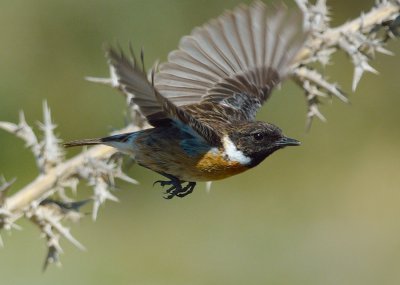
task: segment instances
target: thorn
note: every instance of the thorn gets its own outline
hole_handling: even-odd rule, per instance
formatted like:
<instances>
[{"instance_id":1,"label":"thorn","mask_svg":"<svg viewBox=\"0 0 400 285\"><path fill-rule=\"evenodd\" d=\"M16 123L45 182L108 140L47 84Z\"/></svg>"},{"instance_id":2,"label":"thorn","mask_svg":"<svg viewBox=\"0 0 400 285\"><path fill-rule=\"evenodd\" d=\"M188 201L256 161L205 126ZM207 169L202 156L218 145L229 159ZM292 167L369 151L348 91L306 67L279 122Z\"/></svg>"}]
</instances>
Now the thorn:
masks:
<instances>
[{"instance_id":1,"label":"thorn","mask_svg":"<svg viewBox=\"0 0 400 285\"><path fill-rule=\"evenodd\" d=\"M0 208L2 204L3 205L8 191L11 186L16 180L16 178L11 179L8 183L2 176L1 181L2 179L2 185L0 185Z\"/></svg>"},{"instance_id":2,"label":"thorn","mask_svg":"<svg viewBox=\"0 0 400 285\"><path fill-rule=\"evenodd\" d=\"M111 78L105 78L95 77L87 76L83 78L85 79L85 80L90 82L103 84L113 86Z\"/></svg>"},{"instance_id":3,"label":"thorn","mask_svg":"<svg viewBox=\"0 0 400 285\"><path fill-rule=\"evenodd\" d=\"M365 71L370 72L376 74L380 73L365 61L361 61L355 68L354 73L352 86L352 90L353 92L355 91L362 76Z\"/></svg>"},{"instance_id":4,"label":"thorn","mask_svg":"<svg viewBox=\"0 0 400 285\"><path fill-rule=\"evenodd\" d=\"M18 126L16 124L8 122L2 121L0 121L0 128L10 133L14 133L18 130Z\"/></svg>"},{"instance_id":5,"label":"thorn","mask_svg":"<svg viewBox=\"0 0 400 285\"><path fill-rule=\"evenodd\" d=\"M118 178L126 182L137 185L138 183L139 185L139 182L121 171L121 172L115 175Z\"/></svg>"},{"instance_id":6,"label":"thorn","mask_svg":"<svg viewBox=\"0 0 400 285\"><path fill-rule=\"evenodd\" d=\"M209 193L211 192L212 181L207 181L206 184L206 192Z\"/></svg>"},{"instance_id":7,"label":"thorn","mask_svg":"<svg viewBox=\"0 0 400 285\"><path fill-rule=\"evenodd\" d=\"M364 69L360 66L356 66L354 70L353 80L352 85L352 89L353 93L355 91L364 71Z\"/></svg>"},{"instance_id":8,"label":"thorn","mask_svg":"<svg viewBox=\"0 0 400 285\"><path fill-rule=\"evenodd\" d=\"M315 116L321 120L322 122L326 122L327 121L326 119L319 110L317 105L316 104L312 104L311 106L310 104L308 116L311 117L315 117Z\"/></svg>"},{"instance_id":9,"label":"thorn","mask_svg":"<svg viewBox=\"0 0 400 285\"><path fill-rule=\"evenodd\" d=\"M384 54L390 56L394 56L395 54L395 53L389 50L388 50L381 46L377 46L376 49L376 51L382 54Z\"/></svg>"},{"instance_id":10,"label":"thorn","mask_svg":"<svg viewBox=\"0 0 400 285\"><path fill-rule=\"evenodd\" d=\"M19 122L22 126L23 125L27 124L25 118L24 112L22 109L19 113Z\"/></svg>"},{"instance_id":11,"label":"thorn","mask_svg":"<svg viewBox=\"0 0 400 285\"><path fill-rule=\"evenodd\" d=\"M100 206L100 202L98 200L94 200L92 214L92 220L95 221L97 220L98 212Z\"/></svg>"},{"instance_id":12,"label":"thorn","mask_svg":"<svg viewBox=\"0 0 400 285\"><path fill-rule=\"evenodd\" d=\"M311 116L312 117L307 116L306 124L305 129L306 132L309 132L311 128L313 121L313 117Z\"/></svg>"},{"instance_id":13,"label":"thorn","mask_svg":"<svg viewBox=\"0 0 400 285\"><path fill-rule=\"evenodd\" d=\"M367 61L363 61L361 65L364 70L368 72L374 73L375 74L379 74L379 72L370 65L369 65Z\"/></svg>"}]
</instances>

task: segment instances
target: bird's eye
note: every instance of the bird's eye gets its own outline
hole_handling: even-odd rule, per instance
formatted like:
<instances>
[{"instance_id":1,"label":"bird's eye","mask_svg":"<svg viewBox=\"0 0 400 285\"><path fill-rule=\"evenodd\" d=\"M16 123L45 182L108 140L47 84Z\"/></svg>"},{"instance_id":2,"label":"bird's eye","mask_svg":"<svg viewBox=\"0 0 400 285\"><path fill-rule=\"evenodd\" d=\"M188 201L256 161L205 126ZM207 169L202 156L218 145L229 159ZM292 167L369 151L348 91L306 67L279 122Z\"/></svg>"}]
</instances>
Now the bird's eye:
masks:
<instances>
[{"instance_id":1,"label":"bird's eye","mask_svg":"<svg viewBox=\"0 0 400 285\"><path fill-rule=\"evenodd\" d=\"M264 138L264 134L262 133L254 133L253 136L254 139L258 141L262 140Z\"/></svg>"}]
</instances>

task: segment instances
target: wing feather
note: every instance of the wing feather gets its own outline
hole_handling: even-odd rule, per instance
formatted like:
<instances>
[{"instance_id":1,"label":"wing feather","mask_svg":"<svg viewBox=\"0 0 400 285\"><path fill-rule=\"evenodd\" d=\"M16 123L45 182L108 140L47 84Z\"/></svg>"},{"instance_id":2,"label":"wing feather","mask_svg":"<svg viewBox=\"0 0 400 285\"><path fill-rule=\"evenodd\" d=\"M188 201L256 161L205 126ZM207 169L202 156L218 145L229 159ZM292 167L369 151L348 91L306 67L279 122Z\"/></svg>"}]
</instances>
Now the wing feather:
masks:
<instances>
[{"instance_id":1,"label":"wing feather","mask_svg":"<svg viewBox=\"0 0 400 285\"><path fill-rule=\"evenodd\" d=\"M194 100L190 104L199 104L206 101L221 102L225 99L237 93L241 93L247 96L251 101L258 100L260 106L267 100L273 88L289 73L293 59L305 41L306 33L301 30L301 17L290 15L284 6L267 8L265 4L260 1L255 1L251 6L242 5L231 11L226 12L221 16L209 22L202 27L194 29L191 35L182 38L178 50L171 53L168 58L168 62L161 65L159 73L155 73L155 85L161 94L178 106L186 105L189 97L181 98L183 92L190 91L189 96ZM246 118L254 118L256 110L252 109L253 114L246 114Z\"/></svg>"},{"instance_id":2,"label":"wing feather","mask_svg":"<svg viewBox=\"0 0 400 285\"><path fill-rule=\"evenodd\" d=\"M140 112L146 117L152 114L157 113L161 114L163 111L161 106L154 95L156 91L153 85L149 81L143 67L143 62L141 68L131 48L130 57L126 56L121 50L118 51L112 48L108 48L106 52L107 57L114 74L116 75L120 88L126 93L131 96L131 101L140 107Z\"/></svg>"}]
</instances>

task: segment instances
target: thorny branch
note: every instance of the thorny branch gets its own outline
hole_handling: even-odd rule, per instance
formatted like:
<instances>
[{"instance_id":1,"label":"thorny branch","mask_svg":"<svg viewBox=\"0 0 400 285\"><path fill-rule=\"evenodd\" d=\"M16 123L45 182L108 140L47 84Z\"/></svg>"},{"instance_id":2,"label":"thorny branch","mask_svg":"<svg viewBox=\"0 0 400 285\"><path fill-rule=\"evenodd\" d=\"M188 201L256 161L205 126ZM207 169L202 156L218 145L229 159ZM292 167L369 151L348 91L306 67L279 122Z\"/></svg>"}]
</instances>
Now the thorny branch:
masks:
<instances>
[{"instance_id":1,"label":"thorny branch","mask_svg":"<svg viewBox=\"0 0 400 285\"><path fill-rule=\"evenodd\" d=\"M62 251L59 241L62 236L80 249L85 249L71 234L69 229L62 223L66 220L78 221L82 216L78 209L92 199L93 203L92 218L96 219L99 207L107 200L118 201L112 193L115 177L134 184L138 182L122 173L120 160L115 154L115 150L105 146L94 146L69 159L64 158L64 152L59 144L60 140L54 133L55 126L52 121L49 109L45 101L43 107L43 122L39 126L44 135L40 141L26 121L24 114L20 112L19 123L0 122L0 128L11 133L25 141L26 145L33 153L39 172L38 176L30 183L10 196L6 195L14 180L7 182L4 178L0 178L0 228L7 231L19 227L14 223L24 216L38 226L47 243L48 251L44 265L45 269L49 263L59 264L59 255ZM295 0L304 15L304 27L310 31L310 37L305 47L299 54L293 66L292 77L305 92L308 105L308 123L315 117L325 120L318 107L322 99L332 95L343 101L347 101L346 96L336 83L329 82L315 66L316 62L323 67L330 62L332 54L340 50L348 55L354 66L354 73L352 89L355 90L364 72L378 73L369 63L376 52L391 55L393 54L384 47L387 40L400 35L400 0L381 0L368 12L353 20L335 28L331 28L329 11L325 0L318 0L313 5L307 0ZM118 131L119 133L142 129L148 126L135 105L130 107L131 120L127 127ZM77 192L77 185L83 180L94 189L90 200L76 201L68 195L68 188L72 195ZM113 69L110 67L110 78L88 78L88 80L108 85L121 90ZM125 94L129 103L132 94ZM2 241L0 236L0 246Z\"/></svg>"},{"instance_id":2,"label":"thorny branch","mask_svg":"<svg viewBox=\"0 0 400 285\"><path fill-rule=\"evenodd\" d=\"M302 11L304 16L304 27L310 31L310 38L307 43L305 48L298 54L296 64L293 70L293 76L298 85L304 89L308 104L308 126L310 126L313 118L316 117L325 120L318 108L322 98L329 96L334 96L345 102L347 101L346 96L336 83L330 83L321 73L310 66L313 63L318 63L323 67L330 63L332 54L339 50L345 52L350 58L354 66L354 72L352 90L355 90L364 72L378 73L368 62L375 57L375 53L380 53L388 55L394 55L384 47L387 40L399 35L399 26L400 18L399 14L400 0L392 1L385 0L377 1L374 7L367 13L362 13L361 16L338 27L330 28L330 14L326 4L326 0L317 0L315 5L311 5L307 0L295 0Z\"/></svg>"}]
</instances>

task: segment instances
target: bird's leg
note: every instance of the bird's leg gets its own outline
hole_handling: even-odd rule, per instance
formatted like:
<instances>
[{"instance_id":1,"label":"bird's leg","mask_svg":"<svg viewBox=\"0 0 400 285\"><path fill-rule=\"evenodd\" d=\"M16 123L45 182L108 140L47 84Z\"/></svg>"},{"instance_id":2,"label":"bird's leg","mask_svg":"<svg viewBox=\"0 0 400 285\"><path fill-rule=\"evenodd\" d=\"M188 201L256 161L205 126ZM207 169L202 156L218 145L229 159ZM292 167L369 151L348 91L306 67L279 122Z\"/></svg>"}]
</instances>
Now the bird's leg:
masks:
<instances>
[{"instance_id":1,"label":"bird's leg","mask_svg":"<svg viewBox=\"0 0 400 285\"><path fill-rule=\"evenodd\" d=\"M176 177L172 175L164 173L159 173L170 180L165 181L159 180L154 182L153 185L159 183L162 187L167 186L172 186L166 190L164 198L167 199L171 199L176 196L179 197L183 197L193 192L193 190L196 184L196 182L188 182L186 186L182 188L182 184L185 182L180 180Z\"/></svg>"},{"instance_id":2,"label":"bird's leg","mask_svg":"<svg viewBox=\"0 0 400 285\"><path fill-rule=\"evenodd\" d=\"M182 191L182 181L181 181L176 177L175 176L160 172L161 175L169 179L171 179L166 181L160 180L156 181L152 184L154 185L158 183L162 186L160 187L168 186L172 186L166 190L164 198L167 199L171 199L176 195L175 193L183 192Z\"/></svg>"}]
</instances>

